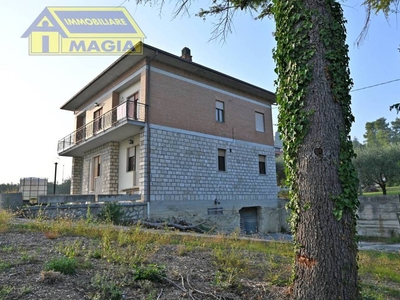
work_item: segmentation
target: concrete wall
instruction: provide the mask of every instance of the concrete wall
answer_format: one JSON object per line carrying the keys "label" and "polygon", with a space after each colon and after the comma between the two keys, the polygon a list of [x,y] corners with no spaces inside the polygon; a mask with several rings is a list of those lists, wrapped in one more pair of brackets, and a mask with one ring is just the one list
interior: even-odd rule
{"label": "concrete wall", "polygon": [[9,193],[7,194],[0,194],[0,209],[10,210],[14,211],[22,207],[23,205],[23,198],[22,193]]}
{"label": "concrete wall", "polygon": [[[366,197],[359,197],[360,205],[357,213],[359,218],[357,222],[357,230],[359,235],[364,236],[389,237],[400,236],[400,204],[399,195],[388,195],[382,196]],[[288,200],[284,199],[279,199],[278,211],[279,219],[281,223],[281,228],[290,231],[289,225],[286,220],[290,213],[284,208]]]}
{"label": "concrete wall", "polygon": [[358,211],[359,219],[357,224],[358,226],[358,231],[359,235],[370,236],[376,236],[387,237],[400,236],[400,222],[399,218],[400,210],[400,204],[399,195],[388,195],[384,196],[364,197],[360,197],[360,206]]}

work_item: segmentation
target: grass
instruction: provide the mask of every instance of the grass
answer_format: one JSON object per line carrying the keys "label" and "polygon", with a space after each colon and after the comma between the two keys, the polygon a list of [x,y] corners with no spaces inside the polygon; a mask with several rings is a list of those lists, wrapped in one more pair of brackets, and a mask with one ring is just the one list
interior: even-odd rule
{"label": "grass", "polygon": [[[124,229],[107,224],[88,223],[84,221],[73,221],[66,219],[60,219],[51,221],[37,220],[31,223],[22,225],[16,225],[18,230],[37,231],[45,233],[51,232],[55,239],[61,236],[75,236],[73,240],[61,243],[55,242],[55,250],[62,256],[45,264],[43,268],[44,272],[59,272],[65,274],[74,274],[81,268],[90,268],[91,264],[85,263],[91,258],[108,261],[119,267],[121,271],[121,278],[109,279],[106,274],[96,274],[92,279],[92,284],[95,289],[92,299],[122,299],[122,294],[119,287],[127,283],[125,274],[131,274],[135,282],[151,292],[151,282],[160,281],[165,275],[169,265],[163,266],[153,264],[148,259],[163,245],[177,245],[176,256],[185,256],[201,251],[211,252],[215,269],[214,284],[222,288],[239,287],[242,279],[257,279],[278,286],[289,286],[292,273],[291,268],[293,257],[293,245],[285,242],[263,242],[239,238],[238,232],[228,235],[220,234],[212,237],[208,236],[177,235],[170,231],[154,231],[144,230],[139,226],[134,226]],[[373,251],[359,251],[359,272],[364,299],[377,299],[400,298],[400,253],[389,253]],[[0,211],[0,227],[4,230],[12,230],[10,214]],[[6,253],[15,250],[6,245],[0,248],[0,252]],[[0,272],[7,270],[12,266],[4,262],[0,266]],[[0,300],[8,293],[8,289],[4,287],[0,292]],[[22,252],[21,260],[31,260],[27,252]],[[80,236],[90,238],[89,242],[79,238]],[[261,257],[263,262],[256,265],[256,260]]]}
{"label": "grass", "polygon": [[[392,187],[386,187],[387,195],[399,195],[400,193],[400,186],[396,186]],[[376,192],[363,192],[363,196],[376,196],[383,195],[381,189],[379,188],[377,189],[380,191]]]}

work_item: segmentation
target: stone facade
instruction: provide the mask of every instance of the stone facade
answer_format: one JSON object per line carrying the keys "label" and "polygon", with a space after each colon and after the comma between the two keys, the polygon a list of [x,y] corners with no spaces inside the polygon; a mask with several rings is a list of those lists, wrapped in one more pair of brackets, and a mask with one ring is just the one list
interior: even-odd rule
{"label": "stone facade", "polygon": [[[151,168],[150,217],[175,218],[201,222],[205,221],[210,224],[216,224],[222,230],[232,230],[241,227],[240,209],[246,207],[253,207],[257,212],[257,227],[260,232],[274,231],[279,221],[269,212],[277,207],[277,194],[274,147],[266,145],[240,141],[153,125],[151,125]],[[218,171],[218,149],[224,149],[226,154],[226,171]],[[259,155],[264,155],[266,159],[266,174],[259,174]]]}
{"label": "stone facade", "polygon": [[82,182],[83,162],[83,158],[81,157],[73,157],[72,162],[72,168],[71,187],[71,194],[78,194],[82,193]]}
{"label": "stone facade", "polygon": [[[266,201],[265,205],[276,202],[277,194],[274,148],[270,146],[226,139],[190,132],[179,131],[157,126],[151,126],[151,201],[163,201],[167,200],[182,201],[212,201],[253,200],[261,200]],[[218,171],[218,149],[226,149],[226,171]],[[259,155],[266,155],[266,174],[259,174]]]}
{"label": "stone facade", "polygon": [[101,175],[98,182],[101,186],[101,190],[95,192],[106,194],[118,194],[118,168],[119,146],[119,142],[109,142],[109,143],[93,149],[85,153],[85,155],[83,158],[83,169],[82,192],[84,194],[94,193],[94,187],[90,186],[93,184],[90,182],[92,175],[92,170],[93,158],[97,156],[101,157]]}

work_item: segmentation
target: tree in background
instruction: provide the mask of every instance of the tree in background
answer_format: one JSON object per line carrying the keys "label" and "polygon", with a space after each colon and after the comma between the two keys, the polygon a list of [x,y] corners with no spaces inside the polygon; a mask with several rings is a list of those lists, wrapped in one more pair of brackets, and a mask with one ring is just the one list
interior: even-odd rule
{"label": "tree in background", "polygon": [[[70,194],[71,181],[70,177],[69,179],[66,179],[63,183],[59,184],[57,184],[56,189],[56,194]],[[48,182],[47,187],[47,194],[51,195],[52,193],[53,195],[54,187],[54,183],[52,182]]]}
{"label": "tree in background", "polygon": [[285,167],[284,160],[282,155],[281,155],[275,158],[276,165],[276,169],[277,181],[278,186],[283,187],[286,185],[286,180]]}
{"label": "tree in background", "polygon": [[356,148],[355,151],[357,156],[354,160],[354,164],[358,172],[359,179],[362,185],[366,187],[377,184],[379,185],[382,191],[383,195],[387,195],[387,186],[391,184],[398,183],[400,180],[400,144],[392,144],[382,147],[371,147],[373,146]]}
{"label": "tree in background", "polygon": [[386,122],[386,118],[382,117],[372,122],[367,122],[365,126],[366,132],[364,135],[366,145],[374,147],[379,146],[386,146],[390,144],[393,140],[393,130],[389,127],[389,123]]}
{"label": "tree in background", "polygon": [[18,192],[19,190],[19,184],[7,183],[5,184],[0,184],[0,193],[11,193]]}

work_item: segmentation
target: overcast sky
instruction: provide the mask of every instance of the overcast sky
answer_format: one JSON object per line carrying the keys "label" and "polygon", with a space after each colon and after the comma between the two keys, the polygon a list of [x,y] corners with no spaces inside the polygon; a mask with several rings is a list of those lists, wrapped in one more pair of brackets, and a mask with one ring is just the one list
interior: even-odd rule
{"label": "overcast sky", "polygon": [[[269,19],[255,21],[249,14],[239,13],[235,20],[233,32],[229,36],[225,44],[209,41],[215,20],[209,19],[205,21],[193,15],[171,19],[174,1],[167,2],[160,17],[158,7],[137,6],[134,1],[112,0],[53,0],[24,0],[12,1],[0,0],[0,32],[2,39],[0,50],[0,82],[1,86],[0,117],[1,138],[0,151],[0,183],[17,183],[21,177],[42,177],[54,181],[54,160],[57,156],[57,141],[74,131],[74,117],[72,112],[59,110],[61,106],[90,81],[113,62],[118,57],[108,56],[99,57],[34,56],[28,55],[28,39],[20,38],[46,6],[118,6],[122,3],[129,11],[146,36],[145,43],[180,56],[182,47],[190,48],[195,62],[269,90],[275,91],[274,82],[276,76],[271,52],[276,43],[273,37],[274,21]],[[400,33],[395,15],[388,23],[382,15],[373,17],[368,36],[361,47],[356,47],[354,43],[363,26],[365,18],[364,8],[359,5],[364,1],[344,1],[345,15],[347,19],[348,42],[350,47],[350,65],[355,89],[399,79],[400,54],[398,50],[400,43]],[[388,111],[391,104],[400,101],[398,94],[400,81],[359,91],[352,92],[352,107],[356,120],[351,134],[362,142],[366,123],[384,116],[390,122],[397,117],[396,113]],[[60,157],[57,177],[59,182],[70,177],[71,171],[71,158]],[[198,7],[206,7],[207,2],[197,2],[206,4],[192,7],[192,13],[198,12]],[[274,122],[276,123],[276,108],[274,108]]]}

